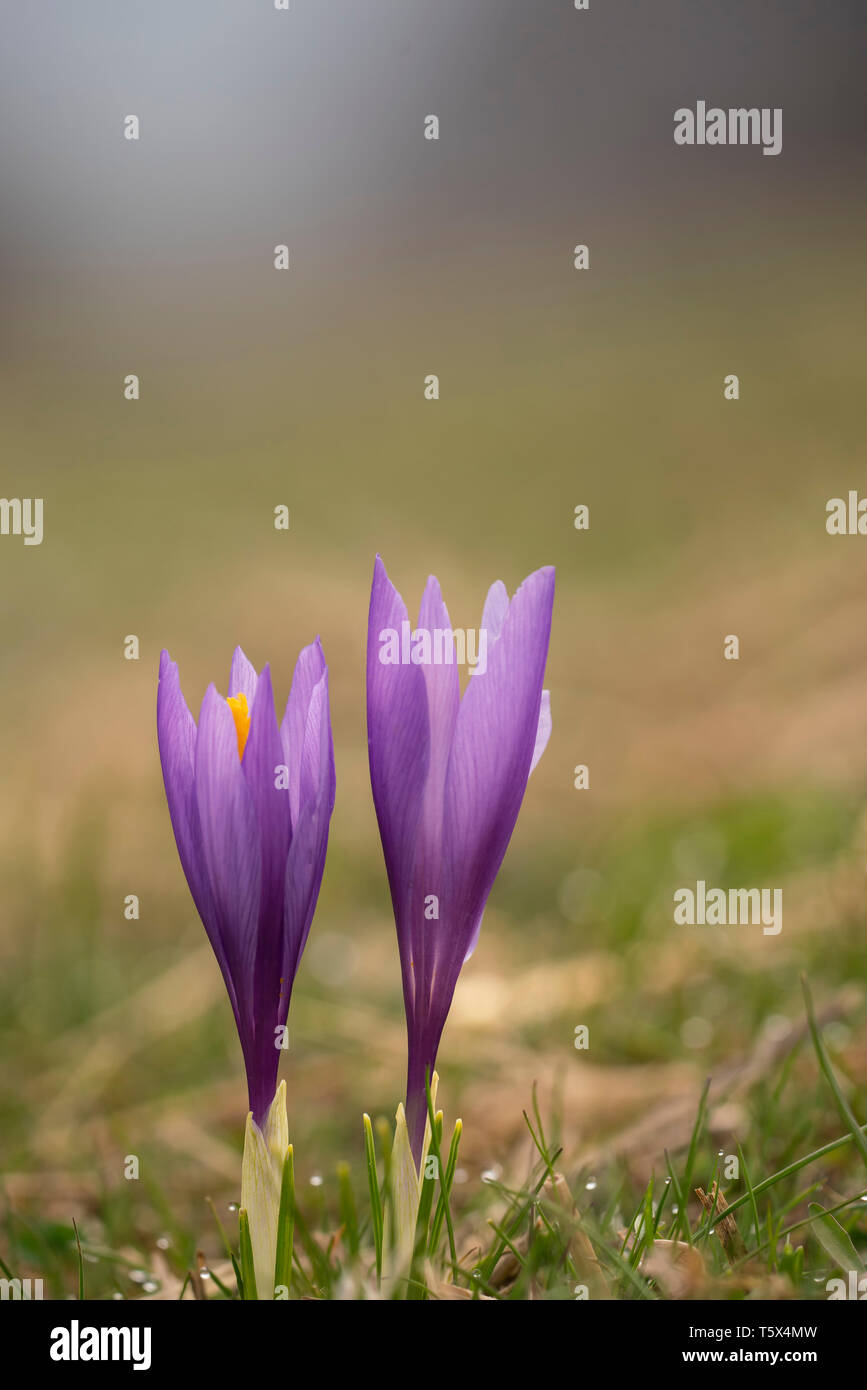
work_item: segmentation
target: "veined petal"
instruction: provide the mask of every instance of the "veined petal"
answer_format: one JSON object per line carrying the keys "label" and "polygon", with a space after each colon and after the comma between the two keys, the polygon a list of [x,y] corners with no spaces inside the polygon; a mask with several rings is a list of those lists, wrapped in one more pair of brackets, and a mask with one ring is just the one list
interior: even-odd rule
{"label": "veined petal", "polygon": [[165,650],[161,653],[157,703],[157,725],[159,752],[171,822],[183,868],[197,905],[202,890],[199,881],[201,870],[198,861],[198,843],[190,820],[194,780],[194,762],[197,732],[195,723],[181,692],[177,665]]}
{"label": "veined petal", "polygon": [[[433,660],[420,666],[425,682],[430,749],[424,803],[425,835],[439,837],[441,831],[444,787],[450,749],[460,703],[459,675],[455,655],[454,643],[450,640],[442,654],[450,659],[437,663]],[[431,575],[426,586],[420,608],[418,628],[430,632],[433,647],[433,635],[436,630],[451,635],[450,618],[436,578]]]}
{"label": "veined petal", "polygon": [[[432,660],[421,665],[426,690],[430,746],[428,772],[424,792],[409,911],[408,932],[411,944],[416,1007],[426,1011],[437,958],[442,945],[441,936],[448,926],[439,918],[425,917],[425,900],[430,894],[439,896],[442,873],[442,848],[445,776],[460,703],[459,675],[449,615],[436,578],[432,575],[428,580],[420,607],[418,628],[430,633]],[[449,637],[448,644],[441,638],[442,651],[436,652],[434,635],[438,630]],[[445,659],[437,663],[436,655]]]}
{"label": "veined petal", "polygon": [[195,795],[201,834],[203,859],[218,925],[236,989],[242,1049],[249,1064],[255,1033],[253,1002],[253,985],[262,878],[259,833],[254,805],[239,761],[235,724],[228,705],[211,684],[204,698],[199,721],[195,763]]}
{"label": "veined petal", "polygon": [[463,960],[460,964],[465,964],[473,954],[477,945],[484,916],[484,907],[471,931]]}
{"label": "veined petal", "polygon": [[299,788],[300,810],[307,804],[318,802],[326,793],[328,784],[333,778],[333,748],[331,744],[327,669],[311,691],[300,756],[300,781]]}
{"label": "veined petal", "polygon": [[542,690],[539,718],[533,755],[531,763],[530,772],[534,770],[541,758],[548,743],[552,730],[552,721],[550,695],[549,690]]}
{"label": "veined petal", "polygon": [[233,697],[243,693],[246,698],[248,710],[252,711],[256,695],[258,676],[255,668],[248,659],[239,645],[234,651],[231,665],[228,690],[228,696]]}
{"label": "veined petal", "polygon": [[263,1095],[273,1094],[279,1058],[275,1045],[275,1027],[279,1020],[282,998],[281,974],[283,955],[283,919],[286,867],[291,839],[291,825],[288,789],[277,774],[283,763],[283,751],[276,719],[269,668],[266,664],[258,682],[242,766],[242,772],[256,817],[261,879],[253,986],[257,1078]]}
{"label": "veined petal", "polygon": [[[307,939],[323,875],[331,816],[335,798],[335,771],[328,696],[328,674],[327,669],[312,694],[303,759],[310,764],[311,793],[304,797],[294,830],[286,866],[284,891],[283,976],[292,984]],[[302,786],[306,784],[308,774],[304,774]],[[284,1003],[288,1009],[288,994]]]}
{"label": "veined petal", "polygon": [[[253,1121],[262,1125],[274,1092],[279,1060],[277,1024],[285,1024],[293,978],[314,911],[322,875],[335,788],[334,765],[327,697],[327,671],[318,642],[301,655],[294,690],[299,726],[290,772],[294,768],[296,799],[307,793],[306,824],[292,858],[292,807],[285,765],[284,741],[276,721],[269,667],[259,677],[239,646],[233,657],[229,696],[225,701],[211,685],[203,699],[198,730],[182,698],[175,665],[162,653],[158,699],[158,736],[172,822],[185,872],[227,986],[243,1051]],[[287,707],[286,749],[292,711]]]}
{"label": "veined petal", "polygon": [[508,592],[504,583],[498,579],[489,589],[483,609],[482,622],[482,628],[489,634],[487,639],[489,648],[499,637],[510,603]]}
{"label": "veined petal", "polygon": [[302,766],[308,720],[313,693],[327,671],[320,640],[318,639],[301,651],[296,664],[290,693],[280,731],[285,761],[289,768],[289,790],[292,825],[297,823],[301,800]]}
{"label": "veined petal", "polygon": [[548,648],[554,589],[554,571],[549,568],[537,571],[524,581],[509,605],[499,636],[489,653],[487,671],[472,678],[462,700],[451,751],[445,791],[445,860],[446,910],[456,927],[451,955],[440,981],[443,992],[451,989],[477,929],[484,906],[513,831],[531,767],[539,727],[544,671]]}
{"label": "veined petal", "polygon": [[367,708],[370,775],[398,933],[406,1008],[409,1014],[414,1013],[411,938],[413,873],[430,757],[430,731],[425,677],[419,665],[383,662],[382,634],[389,631],[399,634],[408,618],[405,604],[389,580],[380,557],[376,557],[369,613],[367,652]]}
{"label": "veined petal", "polygon": [[266,665],[259,680],[250,719],[250,727],[241,767],[256,815],[262,853],[263,879],[262,910],[273,908],[282,898],[283,878],[291,835],[291,823],[288,789],[280,784],[284,779],[278,774],[283,766],[283,748],[276,719],[269,667]]}
{"label": "veined petal", "polygon": [[197,730],[180,688],[177,665],[164,650],[161,655],[157,705],[158,744],[170,817],[181,863],[194,903],[208,935],[226,985],[236,1022],[240,1028],[236,989],[228,954],[221,930],[221,921],[214,905],[209,878],[203,855],[197,803],[195,793],[195,758]]}

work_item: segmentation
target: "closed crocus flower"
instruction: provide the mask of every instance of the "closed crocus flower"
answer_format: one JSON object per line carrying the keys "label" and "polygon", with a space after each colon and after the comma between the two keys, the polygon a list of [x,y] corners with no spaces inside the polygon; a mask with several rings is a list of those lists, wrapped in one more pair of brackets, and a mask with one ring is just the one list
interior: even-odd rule
{"label": "closed crocus flower", "polygon": [[259,675],[239,647],[233,656],[227,698],[209,686],[196,725],[181,692],[176,664],[162,652],[157,705],[158,742],[168,805],[182,867],[226,984],[242,1048],[247,1078],[249,1107],[241,1202],[248,1206],[259,1296],[269,1297],[273,1284],[276,1206],[287,1139],[284,1086],[274,1095],[292,986],[309,931],[321,883],[335,793],[335,776],[328,696],[328,673],[319,640],[300,653],[283,721],[278,726],[268,665]]}
{"label": "closed crocus flower", "polygon": [[[406,1125],[417,1167],[423,1150],[426,1113],[425,1076],[432,1075],[438,1047],[461,967],[475,949],[485,905],[515,825],[530,773],[543,753],[551,730],[550,701],[543,685],[554,596],[554,570],[546,567],[529,575],[511,600],[501,581],[489,589],[478,634],[453,633],[437,579],[429,578],[422,600],[417,628],[412,629],[404,603],[377,556],[370,601],[367,662],[367,701],[370,774],[397,927],[408,1035]],[[460,692],[458,663],[461,643],[474,665],[462,698]]]}

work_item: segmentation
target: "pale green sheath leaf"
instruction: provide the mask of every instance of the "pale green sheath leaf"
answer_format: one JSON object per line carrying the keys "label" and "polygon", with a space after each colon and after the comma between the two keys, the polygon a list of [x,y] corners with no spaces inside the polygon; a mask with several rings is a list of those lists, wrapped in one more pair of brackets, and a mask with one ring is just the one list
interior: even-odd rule
{"label": "pale green sheath leaf", "polygon": [[265,1118],[264,1128],[260,1129],[249,1112],[247,1118],[242,1169],[241,1204],[248,1216],[257,1291],[259,1300],[273,1300],[279,1212],[284,1162],[288,1145],[288,1128],[285,1081],[281,1081]]}

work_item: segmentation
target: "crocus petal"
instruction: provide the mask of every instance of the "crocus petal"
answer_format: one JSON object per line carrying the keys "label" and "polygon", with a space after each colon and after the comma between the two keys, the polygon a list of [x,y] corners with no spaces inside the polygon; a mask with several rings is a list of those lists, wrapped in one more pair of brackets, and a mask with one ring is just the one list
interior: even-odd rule
{"label": "crocus petal", "polygon": [[543,755],[552,731],[552,722],[550,696],[549,690],[543,690],[542,694],[536,738],[530,770],[531,774]]}
{"label": "crocus petal", "polygon": [[[399,633],[408,617],[405,604],[389,580],[380,557],[376,558],[369,613],[367,656],[367,702],[369,758],[372,791],[382,842],[398,933],[407,932],[412,919],[412,885],[418,833],[429,764],[430,734],[425,676],[420,666],[383,663],[380,635],[389,629]],[[414,1012],[414,991],[408,951],[401,950],[401,960],[405,1003],[409,1016]]]}
{"label": "crocus petal", "polygon": [[472,956],[476,948],[478,941],[484,916],[484,909],[476,921],[471,931],[463,960],[460,964],[465,964]]}
{"label": "crocus petal", "polygon": [[[239,760],[235,724],[228,705],[211,685],[204,698],[199,721],[195,765],[195,791],[201,832],[203,857],[219,932],[225,947],[237,995],[241,1041],[247,1065],[249,1081],[255,1034],[253,987],[262,875],[259,836],[254,805]],[[262,1096],[251,1096],[251,1107],[258,1119],[264,1110]]]}
{"label": "crocus petal", "polygon": [[[261,1128],[275,1094],[280,1048],[294,976],[309,929],[322,877],[335,784],[325,664],[318,641],[300,655],[283,729],[277,727],[269,667],[259,677],[239,646],[233,654],[228,703],[210,685],[202,704],[198,731],[183,700],[174,663],[162,653],[158,699],[158,738],[172,823],[186,876],[224,977],[234,1013],[245,1062],[252,1122]],[[293,841],[293,793],[300,834]],[[242,703],[232,697],[245,696],[246,720]]]}
{"label": "crocus petal", "polygon": [[296,823],[300,811],[301,793],[302,763],[309,712],[313,690],[319,684],[327,670],[319,638],[301,651],[296,664],[290,693],[280,731],[285,760],[289,768],[289,790],[292,825]]}
{"label": "crocus petal", "polygon": [[240,1026],[237,997],[227,946],[223,938],[220,920],[214,906],[209,877],[204,860],[195,790],[195,755],[197,736],[196,726],[180,688],[177,665],[164,650],[161,656],[157,704],[158,743],[169,812],[180,860],[197,910],[205,927],[226,985],[236,1022]]}
{"label": "crocus petal", "polygon": [[308,804],[317,802],[325,792],[329,774],[329,761],[332,757],[331,746],[328,736],[330,727],[328,707],[328,685],[326,672],[319,680],[311,691],[303,735],[303,740],[299,750],[300,777],[299,782],[299,804],[301,808]]}
{"label": "crocus petal", "polygon": [[196,725],[181,692],[177,665],[164,650],[161,655],[157,704],[157,726],[159,751],[170,817],[182,865],[197,904],[203,893],[196,835],[191,820],[194,778],[194,764],[196,741]]}
{"label": "crocus petal", "polygon": [[270,672],[267,664],[258,682],[242,764],[242,772],[256,817],[261,879],[253,986],[257,1068],[263,1097],[270,1098],[276,1083],[279,1055],[275,1046],[275,1029],[281,1004],[283,941],[279,925],[283,915],[286,865],[291,839],[291,825],[288,790],[280,773],[283,763],[283,751],[275,714]]}
{"label": "crocus petal", "polygon": [[445,781],[450,751],[460,704],[460,685],[449,616],[437,579],[431,575],[426,586],[420,608],[418,627],[430,633],[433,653],[433,634],[438,630],[449,635],[451,650],[438,653],[450,659],[438,663],[433,660],[422,665],[427,703],[429,748],[429,760],[422,805],[422,813],[413,875],[412,898],[408,905],[409,921],[404,925],[410,937],[416,1007],[426,1011],[439,947],[438,937],[447,925],[440,919],[426,916],[424,908],[428,895],[438,895],[442,874],[442,846]]}
{"label": "crocus petal", "polygon": [[484,606],[481,627],[488,632],[488,644],[489,648],[498,638],[509,607],[509,594],[503,582],[498,580],[489,589]]}
{"label": "crocus petal", "polygon": [[449,993],[471,942],[513,830],[529,776],[539,726],[543,679],[549,641],[554,589],[554,569],[546,568],[529,575],[512,599],[499,636],[489,654],[487,671],[471,680],[462,701],[454,735],[445,790],[445,861],[446,909],[455,924],[452,950],[441,979],[444,993]]}
{"label": "crocus petal", "polygon": [[[335,780],[333,748],[328,699],[328,669],[313,691],[306,733],[304,759],[316,759],[318,774],[310,796],[303,801],[286,863],[284,896],[283,975],[288,982],[294,978],[308,935],[323,875],[330,822],[335,796]],[[284,1005],[288,1009],[288,995]]]}
{"label": "crocus petal", "polygon": [[233,697],[243,693],[246,698],[248,711],[252,711],[255,699],[258,680],[256,669],[248,659],[239,645],[234,651],[231,665],[228,690],[228,696]]}
{"label": "crocus petal", "polygon": [[[451,742],[460,705],[459,675],[452,641],[449,661],[424,663],[420,668],[425,682],[430,748],[424,810],[425,833],[437,835],[441,832],[443,794]],[[436,630],[451,633],[450,618],[436,578],[431,575],[425,589],[420,608],[418,627],[433,634]]]}
{"label": "crocus petal", "polygon": [[[549,567],[530,575],[512,600],[500,580],[491,586],[484,606],[477,664],[462,700],[457,698],[457,671],[437,663],[406,664],[399,639],[397,659],[382,638],[388,631],[397,636],[408,623],[406,609],[377,556],[371,597],[367,655],[368,742],[372,785],[395,914],[400,953],[408,1037],[406,1123],[412,1154],[420,1156],[425,1122],[424,1075],[434,1062],[461,965],[476,943],[487,898],[511,836],[529,776],[550,735],[550,703],[542,687],[550,630],[555,573]],[[450,626],[436,579],[430,578],[423,599],[418,627],[429,631]]]}
{"label": "crocus petal", "polygon": [[276,719],[269,667],[266,665],[259,680],[250,719],[250,726],[241,767],[255,812],[262,855],[262,912],[271,912],[282,899],[283,876],[291,837],[291,821],[287,788],[282,785],[283,748]]}

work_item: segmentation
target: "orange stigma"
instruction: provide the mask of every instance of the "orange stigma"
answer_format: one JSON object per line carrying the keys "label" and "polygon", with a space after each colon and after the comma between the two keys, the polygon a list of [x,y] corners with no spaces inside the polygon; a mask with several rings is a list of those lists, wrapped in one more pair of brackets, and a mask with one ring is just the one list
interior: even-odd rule
{"label": "orange stigma", "polygon": [[239,759],[243,759],[244,752],[250,728],[250,716],[247,703],[246,695],[242,692],[236,695],[227,697],[227,701],[234,720],[237,738]]}

